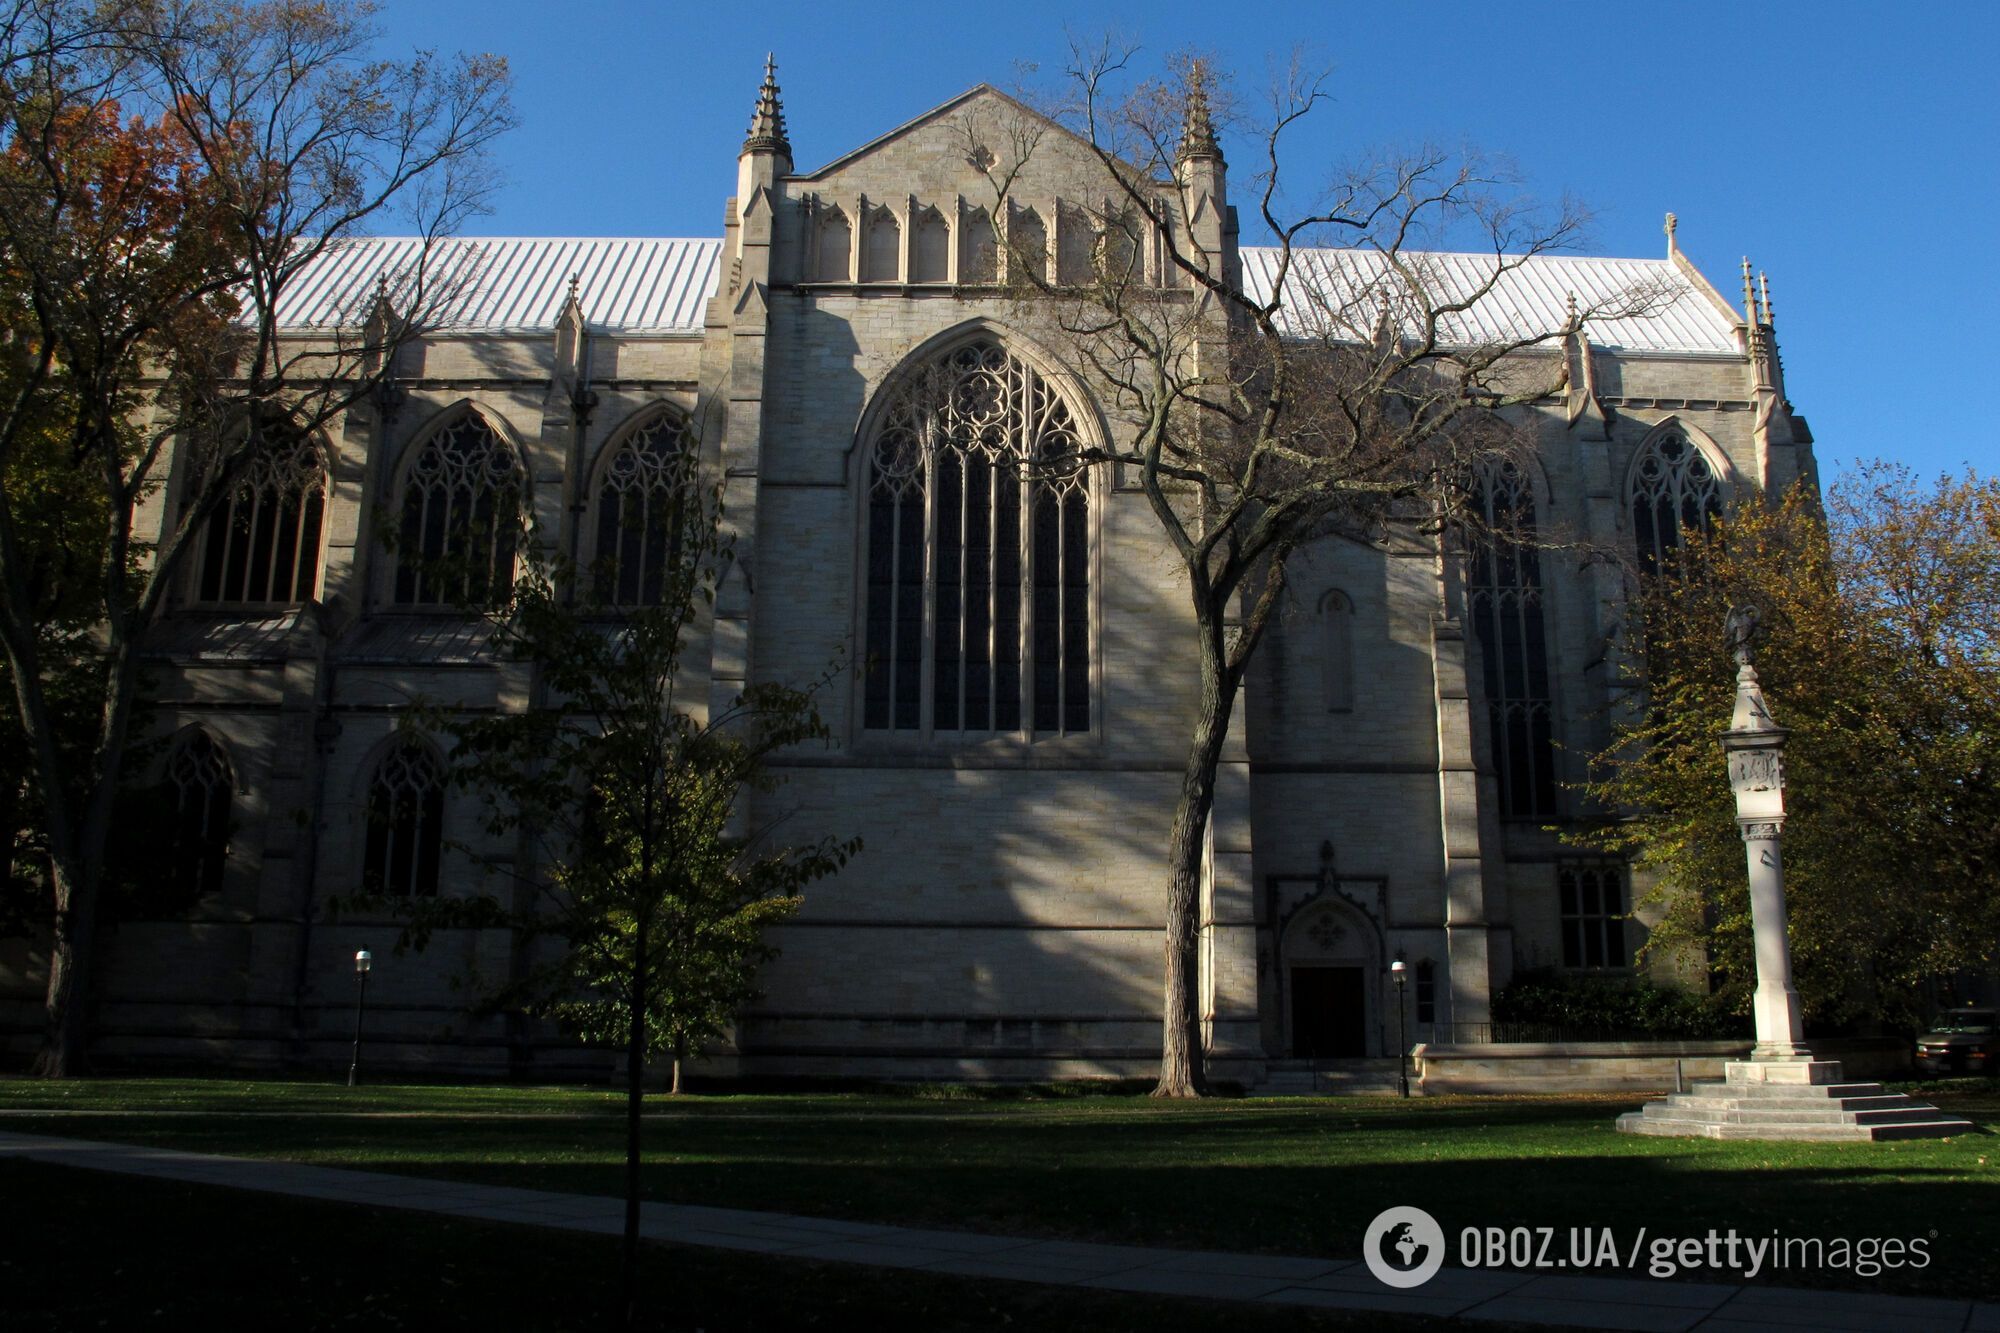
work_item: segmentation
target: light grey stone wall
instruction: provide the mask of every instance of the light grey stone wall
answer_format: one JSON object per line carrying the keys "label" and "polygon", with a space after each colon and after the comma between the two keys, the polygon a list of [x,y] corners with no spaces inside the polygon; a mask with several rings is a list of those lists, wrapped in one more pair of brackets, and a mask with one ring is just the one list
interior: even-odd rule
{"label": "light grey stone wall", "polygon": [[[189,920],[121,924],[107,944],[102,1047],[109,1058],[343,1064],[351,1034],[354,949],[376,952],[368,999],[374,1059],[487,1072],[603,1070],[548,1027],[472,1016],[468,990],[521,967],[514,942],[493,933],[445,933],[422,955],[395,956],[389,922],[326,915],[327,901],[359,889],[367,777],[413,699],[473,710],[527,708],[535,685],[524,667],[423,659],[419,615],[393,606],[394,558],[382,549],[411,451],[454,411],[477,410],[520,452],[540,535],[589,558],[588,505],[605,451],[663,403],[697,421],[710,475],[723,470],[742,570],[697,645],[718,702],[747,679],[801,684],[835,669],[820,702],[833,737],[785,758],[780,789],[753,802],[748,818],[787,839],[860,835],[866,849],[771,938],[782,950],[718,1071],[934,1077],[1143,1075],[1157,1056],[1166,841],[1195,700],[1195,659],[1181,568],[1140,495],[1092,478],[1093,717],[1086,736],[929,743],[864,730],[859,714],[865,420],[898,369],[957,334],[996,336],[1058,376],[1089,429],[1116,440],[1128,428],[1026,309],[992,285],[906,283],[916,212],[932,205],[951,221],[953,273],[991,189],[966,160],[967,135],[1001,146],[1018,109],[982,92],[811,175],[777,176],[774,160],[747,159],[728,226],[724,277],[701,336],[591,336],[587,367],[552,333],[427,339],[402,359],[397,403],[359,406],[333,426],[321,598],[278,661],[180,660],[159,673],[157,727],[205,726],[227,747],[239,786],[226,887]],[[1326,538],[1294,556],[1289,598],[1251,670],[1219,796],[1204,940],[1204,1015],[1226,1076],[1253,1080],[1290,1053],[1289,966],[1364,967],[1367,1052],[1389,1051],[1396,1000],[1385,967],[1396,954],[1437,967],[1439,1021],[1476,1021],[1514,969],[1560,959],[1555,868],[1573,853],[1537,823],[1500,820],[1474,637],[1457,619],[1450,565],[1423,541],[1377,547]],[[1711,453],[1739,495],[1811,471],[1811,447],[1758,422],[1758,389],[1746,357],[1639,357],[1598,348],[1593,362],[1608,435],[1548,404],[1523,413],[1537,437],[1536,496],[1542,526],[1612,554],[1631,545],[1626,477],[1648,433],[1671,420]],[[1562,776],[1572,783],[1608,732],[1626,575],[1614,560],[1552,552],[1543,562]],[[1048,134],[1017,188],[1060,249],[1061,201],[1102,206],[1102,168],[1076,144]],[[824,280],[814,269],[814,219],[839,206],[850,225],[849,278],[864,249],[863,201],[900,220],[897,280]],[[482,835],[474,798],[451,793],[441,893],[495,891],[518,868],[519,846]],[[0,1016],[19,1048],[32,1034],[40,959],[32,946],[0,947]],[[1335,592],[1347,607],[1347,671],[1329,680],[1326,605]],[[354,657],[346,647],[395,623],[409,627],[400,656]],[[597,395],[585,421],[570,402],[578,388]]]}

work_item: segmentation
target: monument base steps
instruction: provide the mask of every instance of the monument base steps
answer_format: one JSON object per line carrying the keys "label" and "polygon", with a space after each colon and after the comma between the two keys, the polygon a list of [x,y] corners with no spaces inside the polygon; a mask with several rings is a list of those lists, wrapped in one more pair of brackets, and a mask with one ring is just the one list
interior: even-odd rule
{"label": "monument base steps", "polygon": [[1786,1060],[1727,1063],[1724,1081],[1696,1083],[1688,1092],[1676,1094],[1618,1117],[1617,1128],[1624,1133],[1725,1139],[1871,1141],[1947,1137],[1974,1130],[1972,1123],[1902,1094],[1888,1092],[1878,1083],[1844,1082],[1838,1061]]}

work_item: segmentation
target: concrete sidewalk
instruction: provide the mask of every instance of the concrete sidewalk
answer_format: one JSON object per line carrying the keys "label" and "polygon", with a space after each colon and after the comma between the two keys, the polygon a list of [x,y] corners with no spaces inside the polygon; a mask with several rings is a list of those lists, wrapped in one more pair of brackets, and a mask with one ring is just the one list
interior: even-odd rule
{"label": "concrete sidewalk", "polygon": [[[1378,1283],[1360,1261],[1154,1249],[919,1229],[691,1205],[648,1203],[642,1209],[642,1233],[661,1242],[1095,1289],[1585,1328],[1678,1332],[1684,1330],[1854,1329],[1882,1333],[2000,1333],[2000,1303],[1845,1292],[1446,1268],[1421,1287],[1405,1293]],[[0,1157],[309,1198],[611,1235],[622,1231],[623,1203],[618,1198],[554,1193],[136,1146],[0,1132]]]}

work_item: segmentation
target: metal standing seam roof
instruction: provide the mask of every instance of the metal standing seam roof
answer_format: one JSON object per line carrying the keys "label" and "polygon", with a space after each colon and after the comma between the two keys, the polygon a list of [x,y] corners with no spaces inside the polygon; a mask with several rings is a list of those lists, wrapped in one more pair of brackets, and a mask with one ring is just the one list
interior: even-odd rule
{"label": "metal standing seam roof", "polygon": [[[434,324],[457,333],[545,332],[553,328],[574,274],[585,319],[592,329],[621,333],[698,333],[703,326],[704,304],[715,289],[722,247],[720,239],[608,238],[455,238],[437,242],[427,265],[428,280],[443,296]],[[300,273],[278,309],[280,327],[303,331],[357,326],[364,322],[381,278],[387,278],[393,302],[412,279],[423,251],[418,237],[343,239]]]}
{"label": "metal standing seam roof", "polygon": [[[440,242],[430,262],[436,284],[452,291],[440,310],[436,326],[458,333],[551,331],[574,276],[588,326],[610,333],[699,333],[706,303],[717,287],[723,242],[718,239],[580,238],[456,238]],[[1513,270],[1448,332],[1452,341],[1473,344],[1551,331],[1564,325],[1572,292],[1581,308],[1622,313],[1588,322],[1592,343],[1617,351],[1734,355],[1739,351],[1733,324],[1673,261],[1537,255]],[[359,238],[340,242],[300,274],[280,307],[281,326],[300,331],[360,325],[382,277],[387,276],[392,294],[413,274],[422,249],[417,238]],[[1290,333],[1364,337],[1374,321],[1377,293],[1394,293],[1397,281],[1381,253],[1364,250],[1304,249],[1295,251],[1283,323]],[[1493,272],[1494,256],[1443,252],[1405,253],[1406,261],[1424,266],[1426,286],[1445,296],[1471,292]],[[1265,300],[1274,280],[1279,250],[1245,246],[1241,253],[1246,292]],[[1649,294],[1643,309],[1634,309],[1633,293]]]}
{"label": "metal standing seam roof", "polygon": [[[1567,321],[1571,294],[1586,317],[1595,308],[1608,316],[1587,319],[1586,330],[1594,346],[1640,353],[1738,354],[1735,326],[1683,270],[1670,259],[1650,260],[1545,255],[1530,257],[1502,275],[1493,290],[1442,328],[1449,343],[1471,345],[1525,338],[1561,329]],[[1397,299],[1406,288],[1380,252],[1368,250],[1295,249],[1280,328],[1298,336],[1366,337],[1378,317],[1379,301],[1387,296],[1394,310],[1408,303]],[[1498,262],[1492,254],[1404,252],[1401,259],[1416,268],[1432,302],[1468,296],[1492,277]],[[1269,299],[1281,252],[1273,247],[1242,247],[1244,289],[1255,300]]]}

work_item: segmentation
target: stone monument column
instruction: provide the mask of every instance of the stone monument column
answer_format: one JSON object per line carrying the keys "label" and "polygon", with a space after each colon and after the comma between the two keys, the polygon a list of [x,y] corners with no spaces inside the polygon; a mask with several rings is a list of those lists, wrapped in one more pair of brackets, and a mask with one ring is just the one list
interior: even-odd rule
{"label": "stone monument column", "polygon": [[1803,1040],[1801,1006],[1792,976],[1784,895],[1781,839],[1784,816],[1783,748],[1787,732],[1776,724],[1767,707],[1752,660],[1757,626],[1756,611],[1746,607],[1732,611],[1726,627],[1730,648],[1738,664],[1737,691],[1731,725],[1722,740],[1741,833],[1746,848],[1757,982],[1754,1004],[1756,1042],[1752,1059],[1760,1061],[1811,1059]]}
{"label": "stone monument column", "polygon": [[1727,644],[1738,665],[1737,692],[1731,725],[1721,738],[1748,862],[1757,980],[1754,1002],[1755,1042],[1751,1060],[1725,1062],[1722,1083],[1706,1082],[1618,1117],[1617,1129],[1628,1133],[1732,1139],[1867,1140],[1942,1137],[1972,1131],[1972,1124],[1873,1083],[1846,1083],[1839,1061],[1815,1060],[1802,1041],[1801,1005],[1791,975],[1780,844],[1784,816],[1782,754],[1786,733],[1769,714],[1752,661],[1759,622],[1754,607],[1732,609],[1726,623]]}

